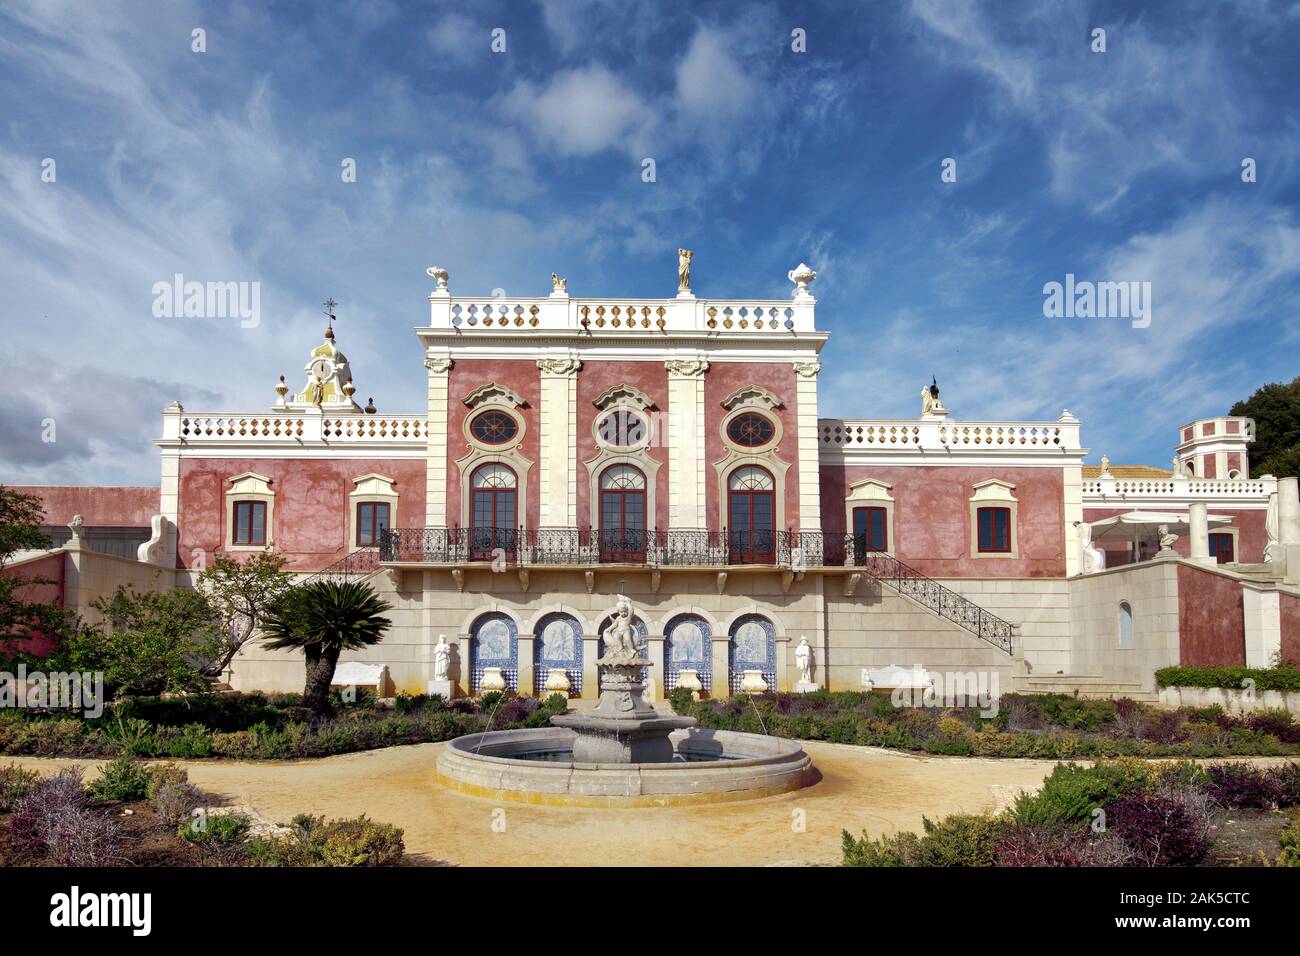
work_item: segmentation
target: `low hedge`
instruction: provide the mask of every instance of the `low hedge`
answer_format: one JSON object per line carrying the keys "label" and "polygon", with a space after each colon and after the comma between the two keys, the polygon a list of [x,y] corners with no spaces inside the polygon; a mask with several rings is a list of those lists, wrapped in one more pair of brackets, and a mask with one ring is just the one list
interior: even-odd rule
{"label": "low hedge", "polygon": [[1244,680],[1252,680],[1256,691],[1300,691],[1300,667],[1285,665],[1271,668],[1174,666],[1160,669],[1154,673],[1158,687],[1181,687],[1242,689]]}
{"label": "low hedge", "polygon": [[303,759],[409,744],[443,741],[488,729],[511,729],[548,726],[550,717],[565,712],[568,700],[557,694],[546,699],[489,697],[448,703],[437,697],[402,699],[393,711],[359,704],[341,709],[328,718],[313,718],[303,711],[296,696],[269,698],[259,694],[225,695],[223,699],[192,697],[185,703],[132,700],[113,705],[100,719],[23,709],[0,711],[0,754],[72,757],[113,757],[122,755],[184,759]]}
{"label": "low hedge", "polygon": [[975,707],[895,707],[888,692],[817,692],[803,695],[780,693],[741,695],[722,700],[692,701],[689,692],[674,691],[669,697],[676,713],[695,718],[701,728],[768,734],[781,737],[907,750],[938,755],[1049,758],[1270,756],[1300,753],[1300,724],[1286,711],[1264,711],[1247,715],[1231,715],[1216,707],[1161,709],[1130,700],[1084,700],[1065,695],[1003,695],[995,712],[986,715]]}

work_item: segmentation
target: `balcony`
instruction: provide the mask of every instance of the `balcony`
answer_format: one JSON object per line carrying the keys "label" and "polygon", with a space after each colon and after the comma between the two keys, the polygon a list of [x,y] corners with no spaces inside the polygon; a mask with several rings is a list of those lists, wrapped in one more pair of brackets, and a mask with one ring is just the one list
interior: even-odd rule
{"label": "balcony", "polygon": [[677,530],[667,531],[607,530],[572,528],[526,529],[504,528],[414,528],[382,531],[378,558],[383,564],[450,566],[499,562],[518,567],[570,567],[629,566],[651,568],[674,568],[719,569],[742,566],[780,568],[799,571],[809,567],[843,567],[853,550],[851,535],[785,531],[729,531]]}

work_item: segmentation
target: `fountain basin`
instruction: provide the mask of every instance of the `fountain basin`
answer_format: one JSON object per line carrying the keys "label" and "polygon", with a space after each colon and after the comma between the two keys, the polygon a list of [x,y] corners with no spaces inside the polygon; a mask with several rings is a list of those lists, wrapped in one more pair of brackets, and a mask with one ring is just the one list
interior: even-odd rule
{"label": "fountain basin", "polygon": [[669,761],[626,763],[589,762],[574,759],[575,731],[562,726],[471,734],[451,740],[442,750],[436,763],[436,776],[443,785],[475,796],[546,805],[601,807],[669,806],[751,799],[795,790],[812,782],[811,761],[797,741],[740,732],[689,728],[675,729],[665,737],[673,750]]}

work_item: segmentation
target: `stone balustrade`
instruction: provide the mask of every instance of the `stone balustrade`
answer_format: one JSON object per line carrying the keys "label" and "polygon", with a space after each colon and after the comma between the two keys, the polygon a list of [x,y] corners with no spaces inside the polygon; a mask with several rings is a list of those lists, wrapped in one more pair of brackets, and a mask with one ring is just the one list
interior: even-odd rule
{"label": "stone balustrade", "polygon": [[1085,497],[1104,499],[1131,499],[1179,501],[1189,499],[1223,503],[1235,500],[1266,500],[1277,488],[1277,480],[1271,476],[1254,479],[1209,479],[1171,478],[1147,479],[1090,478],[1083,481],[1083,493]]}
{"label": "stone balustrade", "polygon": [[164,411],[162,441],[187,445],[299,444],[318,443],[345,445],[379,444],[403,446],[424,446],[426,439],[427,417],[422,414],[329,414],[316,411],[281,413],[191,413],[176,405]]}
{"label": "stone balustrade", "polygon": [[698,299],[692,297],[657,299],[572,298],[567,296],[529,297],[492,296],[486,297],[453,296],[436,292],[430,295],[430,324],[423,332],[452,331],[502,334],[525,331],[607,335],[620,333],[627,335],[695,333],[708,336],[753,335],[789,336],[794,334],[814,332],[815,299],[809,294],[786,300]]}
{"label": "stone balustrade", "polygon": [[912,420],[864,420],[820,419],[819,424],[819,443],[822,449],[842,449],[847,451],[884,450],[910,450],[943,452],[1014,451],[1019,452],[1080,453],[1080,422],[1067,414],[1054,422],[993,422],[951,421],[940,418],[924,418]]}

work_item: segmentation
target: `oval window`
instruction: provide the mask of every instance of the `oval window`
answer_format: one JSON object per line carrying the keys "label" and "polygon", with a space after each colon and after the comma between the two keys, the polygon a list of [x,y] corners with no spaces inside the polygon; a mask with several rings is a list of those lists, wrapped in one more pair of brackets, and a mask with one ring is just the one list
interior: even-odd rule
{"label": "oval window", "polygon": [[619,448],[630,448],[642,444],[646,438],[646,427],[644,422],[638,415],[626,410],[616,410],[603,417],[598,423],[597,430],[601,442],[609,446]]}
{"label": "oval window", "polygon": [[760,447],[769,443],[775,437],[775,426],[767,417],[756,413],[746,412],[735,417],[728,423],[726,431],[729,439],[737,445],[748,448]]}
{"label": "oval window", "polygon": [[511,441],[518,433],[518,424],[512,416],[500,411],[486,411],[475,417],[471,423],[470,430],[475,439],[486,444],[499,445]]}

